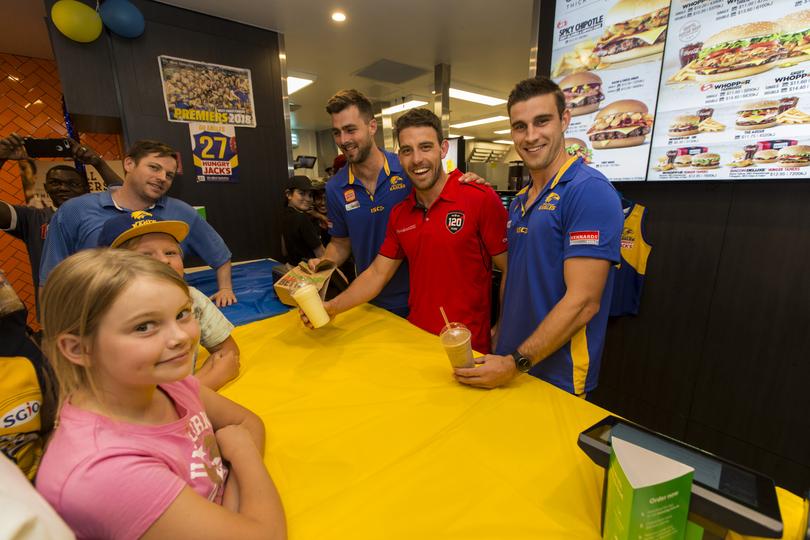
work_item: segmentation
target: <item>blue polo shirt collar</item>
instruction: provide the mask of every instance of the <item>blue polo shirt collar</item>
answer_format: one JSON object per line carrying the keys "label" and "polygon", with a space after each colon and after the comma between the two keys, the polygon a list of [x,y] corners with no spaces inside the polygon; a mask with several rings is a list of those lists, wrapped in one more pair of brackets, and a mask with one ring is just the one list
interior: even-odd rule
{"label": "blue polo shirt collar", "polygon": [[[383,169],[381,171],[378,180],[377,187],[380,187],[380,180],[386,179],[390,177],[394,174],[402,174],[401,166],[395,164],[395,167],[391,167],[386,152],[381,149],[384,159]],[[344,188],[350,185],[362,184],[357,180],[353,172],[351,164],[347,164],[347,174],[342,185]]]}
{"label": "blue polo shirt collar", "polygon": [[[119,210],[129,210],[123,208],[116,204],[112,197],[112,192],[108,190],[101,192],[100,197],[100,205],[103,207],[111,207],[115,208]],[[159,199],[152,205],[145,210],[148,210],[157,207],[164,208],[168,197],[166,194]]]}
{"label": "blue polo shirt collar", "polygon": [[[552,180],[546,185],[537,198],[533,201],[533,205],[542,198],[543,194],[554,189],[560,184],[566,183],[575,177],[577,169],[581,164],[581,158],[572,156],[565,162]],[[524,214],[529,210],[524,206],[528,196],[527,194],[532,184],[531,183],[519,191],[515,197],[518,201],[518,203]]]}

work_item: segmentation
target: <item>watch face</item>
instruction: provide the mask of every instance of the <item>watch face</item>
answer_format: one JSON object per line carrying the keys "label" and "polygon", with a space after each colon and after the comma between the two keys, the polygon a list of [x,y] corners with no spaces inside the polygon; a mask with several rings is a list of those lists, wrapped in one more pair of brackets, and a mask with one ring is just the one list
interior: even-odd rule
{"label": "watch face", "polygon": [[513,357],[515,361],[517,369],[521,372],[525,373],[529,371],[531,367],[531,363],[530,359],[518,353],[514,353]]}

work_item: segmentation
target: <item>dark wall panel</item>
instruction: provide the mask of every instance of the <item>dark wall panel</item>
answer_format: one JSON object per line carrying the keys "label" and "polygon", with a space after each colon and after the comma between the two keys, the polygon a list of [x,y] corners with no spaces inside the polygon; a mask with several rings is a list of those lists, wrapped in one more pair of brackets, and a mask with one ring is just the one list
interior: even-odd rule
{"label": "dark wall panel", "polygon": [[640,315],[610,321],[600,385],[590,398],[598,404],[645,425],[773,476],[779,484],[798,492],[810,486],[810,393],[806,387],[810,376],[810,223],[810,184],[781,182],[759,183],[631,184],[619,185],[625,196],[648,206],[646,239],[653,244]]}
{"label": "dark wall panel", "polygon": [[[98,41],[85,48],[68,40],[54,30],[53,41],[69,111],[88,115],[109,114],[109,101],[114,97],[126,144],[142,138],[159,139],[178,149],[182,156],[184,175],[176,179],[169,194],[196,206],[206,206],[209,221],[223,237],[233,253],[234,261],[280,255],[280,214],[283,183],[287,175],[286,137],[283,117],[278,40],[276,33],[176,8],[147,0],[134,0],[147,21],[145,34],[136,39],[121,38],[106,31]],[[236,127],[240,181],[236,184],[197,183],[194,175],[188,124],[168,122],[166,115],[157,57],[162,54],[195,60],[251,69],[257,120],[257,128]],[[93,99],[84,99],[84,95],[99,96],[98,107],[93,109]],[[94,83],[101,79],[103,91],[94,91]],[[78,68],[84,64],[93,68]]]}

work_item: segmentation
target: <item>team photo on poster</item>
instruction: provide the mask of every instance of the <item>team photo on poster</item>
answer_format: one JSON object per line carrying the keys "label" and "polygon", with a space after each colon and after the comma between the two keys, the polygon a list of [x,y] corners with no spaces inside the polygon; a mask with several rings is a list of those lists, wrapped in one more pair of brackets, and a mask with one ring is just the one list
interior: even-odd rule
{"label": "team photo on poster", "polygon": [[158,59],[168,120],[175,122],[205,122],[255,128],[256,124],[251,75],[250,70],[241,68],[201,62],[161,55]]}

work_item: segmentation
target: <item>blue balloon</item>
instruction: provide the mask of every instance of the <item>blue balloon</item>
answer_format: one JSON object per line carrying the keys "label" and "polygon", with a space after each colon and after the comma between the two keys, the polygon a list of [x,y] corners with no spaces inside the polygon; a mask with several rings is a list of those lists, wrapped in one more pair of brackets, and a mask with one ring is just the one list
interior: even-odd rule
{"label": "blue balloon", "polygon": [[135,38],[139,36],[144,32],[145,26],[145,21],[143,15],[137,7],[128,0],[105,0],[100,7],[100,14],[103,22],[111,31],[120,36],[127,38]]}

